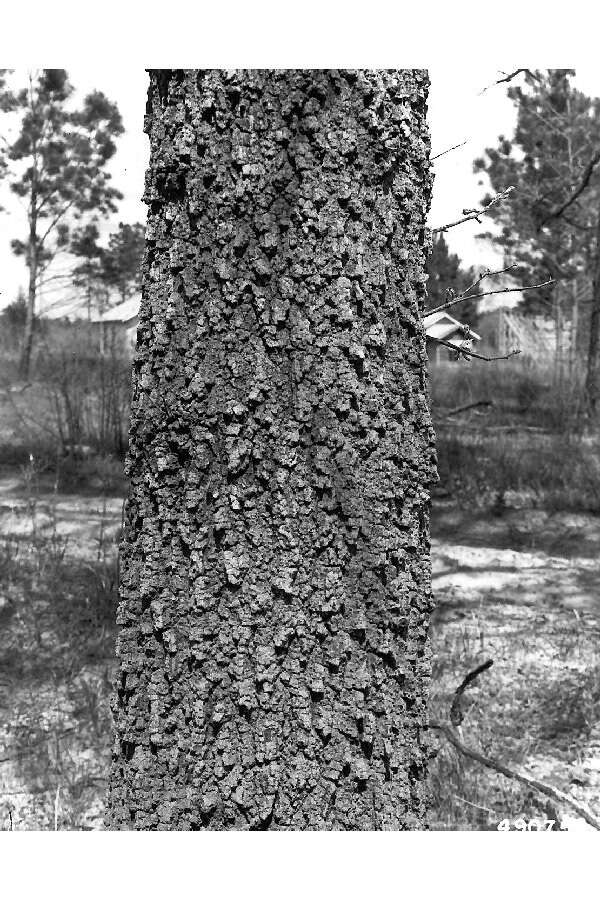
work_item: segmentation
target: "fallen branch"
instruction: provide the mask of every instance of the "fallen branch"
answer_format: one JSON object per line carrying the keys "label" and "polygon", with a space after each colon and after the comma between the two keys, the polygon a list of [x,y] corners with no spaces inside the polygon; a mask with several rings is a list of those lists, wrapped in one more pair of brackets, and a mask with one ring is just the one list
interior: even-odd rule
{"label": "fallen branch", "polygon": [[[484,755],[462,743],[452,727],[443,723],[431,722],[429,727],[442,732],[449,742],[465,756],[487,767],[521,783],[559,802],[566,804],[576,811],[581,817],[596,829],[600,831],[600,819],[585,805],[571,796],[524,773],[517,772],[500,762]],[[463,716],[460,706],[462,695],[470,683],[483,672],[490,668],[493,663],[491,659],[483,663],[467,674],[455,692],[455,696],[449,714],[450,720],[454,726],[461,725]]]}
{"label": "fallen branch", "polygon": [[483,672],[490,668],[493,664],[493,660],[489,659],[467,674],[455,692],[454,700],[450,709],[449,716],[451,722],[455,727],[462,723],[464,716],[461,708],[462,696],[469,684]]}
{"label": "fallen branch", "polygon": [[445,413],[446,418],[469,410],[475,408],[483,406],[488,407],[494,407],[494,401],[490,400],[480,400],[475,402],[474,402],[457,407],[452,409]]}
{"label": "fallen branch", "polygon": [[479,209],[467,209],[463,210],[463,218],[438,228],[432,230],[432,235],[445,232],[450,229],[466,222],[474,220],[481,224],[480,216],[488,212],[494,206],[503,201],[515,190],[514,186],[510,186],[492,198],[488,204]]}
{"label": "fallen branch", "polygon": [[526,774],[518,772],[499,762],[484,755],[462,743],[450,726],[441,723],[431,722],[430,727],[442,732],[449,742],[466,757],[521,783],[555,800],[569,806],[574,810],[589,824],[596,829],[600,831],[600,819],[588,807],[571,796]]}

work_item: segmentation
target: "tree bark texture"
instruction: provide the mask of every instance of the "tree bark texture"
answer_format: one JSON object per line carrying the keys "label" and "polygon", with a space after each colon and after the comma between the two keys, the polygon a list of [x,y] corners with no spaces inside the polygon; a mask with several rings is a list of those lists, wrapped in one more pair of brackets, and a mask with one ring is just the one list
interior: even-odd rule
{"label": "tree bark texture", "polygon": [[426,216],[430,199],[429,138],[425,119],[428,79],[423,71],[238,71],[152,70],[145,128],[152,144],[145,196],[149,209],[142,303],[133,379],[133,406],[127,470],[130,482],[121,552],[116,730],[106,824],[116,829],[408,829],[425,827],[427,758],[426,703],[430,666],[427,633],[432,602],[429,554],[429,485],[435,477],[435,453],[426,393],[426,358],[422,314],[425,294]]}

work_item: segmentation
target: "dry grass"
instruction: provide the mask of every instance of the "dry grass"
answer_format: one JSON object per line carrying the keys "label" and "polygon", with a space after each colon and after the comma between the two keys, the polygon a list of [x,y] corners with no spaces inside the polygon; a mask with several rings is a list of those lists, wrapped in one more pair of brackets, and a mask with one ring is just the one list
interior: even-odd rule
{"label": "dry grass", "polygon": [[[440,483],[437,492],[452,496],[464,507],[486,507],[498,515],[507,507],[516,505],[555,510],[578,510],[600,513],[600,435],[590,427],[583,414],[580,379],[552,383],[550,373],[540,372],[517,362],[495,366],[473,363],[465,367],[458,364],[434,367],[431,372],[431,394],[437,437]],[[457,416],[446,416],[449,409],[486,399],[495,404],[485,411],[474,409]]]}
{"label": "dry grass", "polygon": [[[114,669],[116,582],[116,503],[102,506],[102,498],[124,491],[120,459],[98,456],[87,459],[43,457],[24,432],[18,449],[14,432],[5,434],[4,461],[12,463],[14,517],[0,542],[0,829],[101,829],[110,737],[109,698]],[[480,597],[461,590],[439,590],[432,632],[434,658],[431,717],[445,720],[456,688],[466,673],[489,657],[495,663],[464,696],[463,742],[512,766],[519,767],[595,806],[600,790],[600,608],[568,609],[555,594],[532,595],[524,585],[521,594],[491,590]],[[453,545],[511,547],[518,553],[536,547],[551,555],[566,553],[566,539],[556,532],[558,514],[519,528],[515,506],[551,509],[599,510],[598,448],[566,394],[556,410],[548,384],[525,369],[440,367],[433,375],[434,413],[441,421],[444,409],[492,396],[497,405],[488,416],[470,412],[438,429],[441,482],[463,522],[448,528],[444,538]],[[439,829],[495,829],[502,819],[563,818],[565,813],[511,781],[463,758],[440,737],[438,754],[431,767],[432,827]],[[93,505],[83,507],[71,539],[64,529],[65,490],[100,500],[95,531],[89,528]],[[593,556],[598,551],[590,532],[578,531],[569,545],[573,554]],[[518,432],[521,424],[544,431]],[[434,529],[441,514],[434,509]]]}
{"label": "dry grass", "polygon": [[[495,758],[514,768],[522,767],[538,778],[597,808],[600,756],[600,619],[591,615],[577,616],[571,611],[537,603],[532,608],[489,601],[477,608],[446,605],[442,599],[432,631],[434,658],[431,718],[446,721],[454,693],[465,674],[490,657],[495,663],[466,694],[465,719],[461,727],[463,742],[489,757]],[[440,736],[439,754],[432,764],[431,784],[434,801],[431,827],[444,830],[495,830],[502,820],[546,818],[562,821],[570,811],[550,803],[546,798],[463,757]]]}
{"label": "dry grass", "polygon": [[2,426],[0,430],[0,465],[25,464],[30,453],[50,466],[55,464],[55,460],[81,451],[123,459],[128,439],[129,411],[131,384],[131,362],[119,344],[112,344],[100,355],[97,336],[84,322],[38,340],[30,382],[19,382],[16,372],[17,358],[14,348],[5,352],[0,362],[0,402],[2,409]]}
{"label": "dry grass", "polygon": [[57,491],[53,518],[52,502],[41,503],[35,471],[22,473],[29,527],[1,539],[0,553],[0,829],[94,829],[102,826],[104,789],[109,757],[110,724],[109,698],[114,669],[114,649],[117,584],[115,534],[99,522],[95,552],[84,554],[61,533],[56,510],[61,498]]}
{"label": "dry grass", "polygon": [[[557,539],[556,529],[567,510],[591,521],[600,511],[600,442],[598,432],[583,415],[580,375],[559,379],[516,360],[494,365],[479,364],[435,366],[430,373],[433,414],[436,424],[440,481],[436,493],[457,510],[454,527],[444,535],[447,542],[511,548],[518,552],[535,547],[555,556],[591,555],[581,561],[580,585],[568,585],[573,597],[592,597],[583,610],[572,609],[545,581],[536,587],[524,577],[510,588],[495,587],[493,567],[487,574],[488,591],[439,590],[432,634],[434,655],[431,719],[446,720],[454,691],[465,675],[488,657],[496,662],[467,693],[468,713],[462,726],[463,742],[484,754],[517,768],[523,766],[540,779],[593,805],[600,791],[600,606],[588,573],[598,548],[570,539],[568,527]],[[495,829],[501,820],[560,819],[566,813],[514,782],[464,758],[440,736],[438,756],[432,767],[433,827],[443,829]],[[492,408],[477,408],[455,416],[446,416],[450,409],[482,400],[492,400]],[[556,573],[557,585],[567,584],[577,566],[577,559]],[[508,584],[506,571],[497,571],[497,585]],[[535,525],[527,529],[532,510],[537,510]],[[454,577],[455,584],[466,584],[469,578]],[[462,530],[455,525],[461,515],[466,522]]]}

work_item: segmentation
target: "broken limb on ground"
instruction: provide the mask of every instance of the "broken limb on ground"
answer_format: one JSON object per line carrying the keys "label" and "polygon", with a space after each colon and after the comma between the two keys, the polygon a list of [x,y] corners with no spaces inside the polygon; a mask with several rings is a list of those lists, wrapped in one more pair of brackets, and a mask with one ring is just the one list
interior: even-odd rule
{"label": "broken limb on ground", "polygon": [[[500,518],[485,510],[473,514],[448,501],[437,501],[433,516],[433,583],[438,605],[432,628],[434,660],[431,719],[447,716],[454,692],[466,673],[491,656],[495,665],[464,692],[461,729],[464,742],[478,751],[529,773],[598,810],[600,779],[600,582],[596,561],[600,546],[600,523],[594,515],[508,509]],[[0,579],[0,827],[4,829],[102,829],[111,735],[109,704],[114,668],[116,581],[116,542],[121,522],[121,498],[58,493],[41,481],[34,496],[27,493],[22,480],[13,473],[0,478],[0,523],[2,561]],[[502,821],[555,819],[570,829],[591,827],[565,808],[549,807],[548,799],[464,757],[440,735],[438,755],[431,766],[432,806],[430,828],[452,830],[496,829]]]}
{"label": "broken limb on ground", "polygon": [[[437,603],[432,629],[434,661],[430,718],[444,719],[463,675],[492,656],[495,665],[464,692],[461,732],[464,743],[514,769],[518,769],[562,791],[599,813],[600,773],[600,575],[596,562],[600,546],[600,523],[594,515],[515,510],[506,511],[501,519],[462,510],[455,503],[439,501],[433,519],[433,585]],[[432,768],[432,787],[435,800],[431,827],[442,829],[496,829],[500,823],[553,819],[569,830],[592,828],[564,805],[556,804],[549,815],[549,799],[464,757],[440,735],[439,752]]]}

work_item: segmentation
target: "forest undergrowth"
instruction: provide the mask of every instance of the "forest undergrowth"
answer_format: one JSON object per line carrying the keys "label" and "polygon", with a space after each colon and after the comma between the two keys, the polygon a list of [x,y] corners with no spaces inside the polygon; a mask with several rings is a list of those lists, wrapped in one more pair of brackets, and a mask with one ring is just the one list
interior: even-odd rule
{"label": "forest undergrowth", "polygon": [[[455,690],[467,673],[490,658],[494,662],[466,692],[460,735],[464,744],[572,795],[600,813],[600,577],[595,572],[600,543],[600,483],[596,435],[586,424],[566,424],[574,409],[565,398],[561,411],[552,406],[554,395],[527,370],[489,375],[489,370],[439,367],[432,380],[433,412],[438,435],[440,483],[436,486],[432,517],[433,586],[437,604],[431,627],[433,656],[431,719],[447,721]],[[115,616],[117,593],[117,550],[125,485],[118,458],[62,459],[60,472],[53,466],[51,450],[23,464],[6,458],[0,477],[0,829],[101,830],[111,736],[109,701],[114,673]],[[553,821],[570,829],[582,825],[572,811],[461,755],[442,735],[435,735],[437,754],[431,765],[431,828],[447,830],[534,829],[536,822]],[[454,408],[481,400],[492,402],[457,413]]]}

